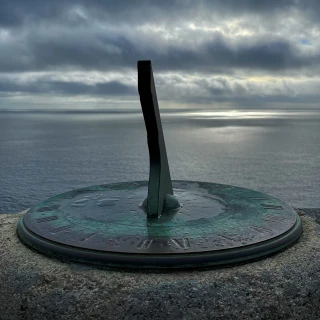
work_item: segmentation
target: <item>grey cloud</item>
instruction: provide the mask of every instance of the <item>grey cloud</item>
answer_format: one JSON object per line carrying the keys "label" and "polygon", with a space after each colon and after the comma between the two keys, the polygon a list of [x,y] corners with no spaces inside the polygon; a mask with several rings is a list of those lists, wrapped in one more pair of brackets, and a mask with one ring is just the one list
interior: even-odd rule
{"label": "grey cloud", "polygon": [[12,27],[22,25],[22,24],[35,22],[43,20],[44,21],[60,19],[67,19],[66,13],[70,7],[71,8],[78,3],[81,3],[81,1],[68,1],[58,0],[52,1],[30,0],[12,0],[8,1],[4,0],[1,0],[0,5],[0,26],[7,27]]}
{"label": "grey cloud", "polygon": [[[288,103],[296,105],[300,104],[303,105],[319,103],[320,96],[317,90],[320,80],[316,81],[301,80],[294,82],[290,85],[285,81],[256,83],[241,79],[221,77],[201,78],[192,78],[188,80],[185,78],[174,75],[163,75],[159,79],[157,87],[157,96],[160,101],[168,101],[185,105],[196,104],[229,103],[239,107],[243,106],[248,107],[260,107],[267,104]],[[101,82],[94,84],[86,84],[81,82],[50,80],[50,76],[42,76],[37,79],[29,80],[25,79],[23,83],[17,78],[8,77],[0,79],[0,97],[9,97],[15,94],[19,94],[24,93],[35,96],[41,94],[48,96],[62,95],[71,96],[77,96],[77,95],[93,97],[120,96],[125,97],[129,96],[138,103],[139,99],[137,85],[130,86],[117,81]],[[308,90],[304,90],[307,86]]]}
{"label": "grey cloud", "polygon": [[[293,97],[282,95],[270,95],[266,96],[253,94],[254,95],[225,95],[226,91],[222,90],[219,95],[212,94],[214,95],[207,97],[192,97],[188,98],[188,103],[192,104],[203,105],[211,105],[214,103],[226,103],[230,105],[234,105],[236,109],[247,108],[251,108],[258,109],[265,106],[279,108],[279,104],[295,106],[299,107],[301,109],[306,108],[311,105],[315,105],[318,109],[319,105],[320,96],[315,94],[316,95],[302,95],[297,97]],[[180,100],[176,100],[177,102]]]}
{"label": "grey cloud", "polygon": [[[313,67],[320,64],[320,52],[312,55],[300,55],[286,34],[269,38],[261,38],[250,36],[242,37],[242,42],[230,43],[230,39],[218,32],[212,32],[206,35],[207,38],[193,48],[185,41],[173,43],[167,42],[156,34],[141,33],[133,28],[144,23],[155,23],[161,21],[172,23],[179,19],[185,21],[198,15],[209,18],[211,10],[216,17],[220,11],[235,17],[242,12],[246,13],[255,12],[261,14],[267,14],[276,10],[282,12],[285,19],[288,8],[298,8],[307,10],[312,5],[316,12],[320,7],[317,1],[280,0],[260,1],[253,0],[211,1],[152,1],[142,0],[137,2],[121,0],[114,1],[62,0],[49,1],[37,0],[13,0],[0,2],[0,24],[5,25],[8,35],[0,39],[0,72],[64,69],[75,69],[105,71],[116,70],[120,68],[134,68],[137,60],[151,59],[158,70],[188,70],[194,72],[203,72],[232,74],[236,68],[276,71]],[[190,38],[195,40],[204,34],[190,31]],[[20,23],[24,25],[16,30],[9,27]],[[132,30],[120,28],[124,24],[132,26]],[[119,32],[111,27],[112,23],[119,25]],[[173,31],[168,26],[167,33]],[[101,18],[100,24],[94,24]]]}
{"label": "grey cloud", "polygon": [[41,79],[37,81],[29,83],[19,83],[15,81],[10,81],[2,79],[0,82],[0,92],[15,93],[19,92],[28,93],[62,94],[73,95],[132,95],[137,94],[137,88],[123,84],[117,81],[113,81],[91,85],[86,84],[79,82],[48,81]]}
{"label": "grey cloud", "polygon": [[104,34],[91,29],[73,30],[53,29],[48,35],[43,32],[31,33],[23,37],[16,36],[7,41],[7,45],[0,53],[0,72],[25,71],[59,69],[65,68],[104,71],[117,70],[124,68],[135,68],[137,60],[151,59],[158,70],[183,70],[216,73],[230,73],[234,69],[254,69],[276,71],[305,68],[320,64],[320,52],[312,56],[299,54],[293,45],[287,40],[283,38],[273,39],[243,39],[243,43],[230,44],[226,38],[221,34],[200,44],[197,49],[175,45],[169,45],[166,52],[160,52],[155,48],[145,48],[134,39],[130,40],[123,35]]}
{"label": "grey cloud", "polygon": [[179,16],[193,16],[204,7],[206,11],[232,13],[237,15],[250,12],[261,14],[272,13],[276,11],[286,11],[292,8],[297,8],[306,12],[306,14],[315,15],[315,11],[319,13],[320,5],[317,0],[271,0],[267,1],[245,0],[232,0],[228,1],[220,0],[174,1],[167,0],[157,1],[145,0],[135,1],[119,0],[115,1],[109,0],[98,0],[94,1],[88,0],[70,0],[66,1],[60,0],[51,1],[35,0],[3,0],[0,4],[0,25],[5,26],[11,26],[18,25],[32,21],[62,20],[71,23],[84,23],[85,17],[75,11],[73,15],[69,15],[70,11],[74,9],[80,9],[92,18],[108,19],[114,21],[126,21],[130,23],[146,21],[149,17],[150,21],[172,19],[174,16],[176,20]]}
{"label": "grey cloud", "polygon": [[[250,84],[227,81],[223,76],[210,83],[194,81],[190,83],[179,74],[190,75],[199,73],[206,77],[213,75],[231,75],[234,79],[241,74],[250,75],[254,74],[278,76],[300,74],[317,77],[320,69],[320,43],[317,36],[320,13],[320,0],[271,0],[267,1],[249,0],[156,1],[100,0],[57,0],[53,1],[33,0],[0,0],[0,92],[7,93],[23,92],[33,94],[94,95],[137,95],[136,87],[126,85],[120,81],[90,84],[79,81],[59,81],[51,79],[40,79],[28,82],[17,81],[1,80],[1,73],[14,73],[54,71],[62,75],[72,71],[95,71],[99,73],[135,69],[137,60],[152,59],[155,74],[173,73],[172,78],[157,76],[155,81],[166,89],[166,85],[173,87],[160,94],[166,99],[176,99],[170,93],[177,93],[176,100],[200,103],[235,101],[248,104],[264,101],[299,101],[300,98],[290,97],[290,90],[261,95],[258,87],[249,88]],[[304,88],[299,96],[309,101],[315,101],[317,95],[303,94],[309,90]],[[192,29],[184,28],[189,22],[195,23],[196,28]],[[159,29],[146,28],[141,30],[143,24],[148,24]],[[249,32],[237,33],[238,28]],[[169,38],[177,32],[177,38]],[[229,27],[228,23],[237,25]],[[207,96],[201,94],[205,91]],[[194,88],[198,86],[200,91]]]}

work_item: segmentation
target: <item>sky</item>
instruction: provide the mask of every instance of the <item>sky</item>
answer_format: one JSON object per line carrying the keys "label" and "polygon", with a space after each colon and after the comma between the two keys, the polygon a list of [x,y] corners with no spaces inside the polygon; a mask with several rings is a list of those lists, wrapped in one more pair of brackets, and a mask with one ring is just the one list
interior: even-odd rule
{"label": "sky", "polygon": [[52,1],[34,0],[0,0],[0,109],[16,110],[21,109],[136,109],[140,107],[137,83],[137,60],[151,60],[160,108],[203,108],[207,109],[228,108],[292,108],[297,109],[320,108],[320,0],[314,0],[197,0],[171,1],[139,0],[56,0]]}

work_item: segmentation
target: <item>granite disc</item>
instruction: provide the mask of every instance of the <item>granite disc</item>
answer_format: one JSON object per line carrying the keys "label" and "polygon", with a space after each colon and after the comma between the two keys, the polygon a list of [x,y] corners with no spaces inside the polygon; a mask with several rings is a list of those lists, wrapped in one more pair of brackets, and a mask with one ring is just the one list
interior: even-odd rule
{"label": "granite disc", "polygon": [[265,256],[288,247],[300,237],[302,230],[300,218],[292,208],[282,201],[269,195],[256,191],[229,185],[190,181],[172,181],[175,196],[182,206],[177,210],[164,212],[159,219],[148,218],[142,207],[142,201],[147,197],[148,181],[137,181],[93,186],[67,192],[48,199],[29,209],[20,221],[17,229],[18,235],[24,243],[41,252],[58,258],[94,264],[121,267],[156,268],[177,268],[228,264]]}

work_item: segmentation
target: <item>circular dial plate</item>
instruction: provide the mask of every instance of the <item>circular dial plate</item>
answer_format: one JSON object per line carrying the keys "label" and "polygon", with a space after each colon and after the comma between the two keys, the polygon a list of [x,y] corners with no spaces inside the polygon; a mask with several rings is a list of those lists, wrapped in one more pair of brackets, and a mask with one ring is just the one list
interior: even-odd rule
{"label": "circular dial plate", "polygon": [[210,252],[249,246],[278,237],[294,227],[297,221],[297,214],[292,208],[280,200],[269,195],[252,190],[228,185],[202,182],[184,181],[172,181],[175,195],[182,206],[178,211],[165,213],[158,219],[148,219],[146,214],[141,207],[142,201],[147,197],[148,181],[143,181],[110,184],[88,187],[68,192],[55,196],[44,201],[30,209],[23,218],[24,226],[30,234],[60,244],[73,247],[99,251],[120,253],[162,255],[185,253]]}

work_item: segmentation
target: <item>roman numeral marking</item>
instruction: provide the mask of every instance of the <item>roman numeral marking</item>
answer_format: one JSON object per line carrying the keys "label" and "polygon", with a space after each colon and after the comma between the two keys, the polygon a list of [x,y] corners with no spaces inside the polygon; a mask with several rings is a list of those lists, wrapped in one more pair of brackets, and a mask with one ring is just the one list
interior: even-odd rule
{"label": "roman numeral marking", "polygon": [[151,245],[153,241],[152,239],[145,239],[147,240],[142,240],[144,241],[140,242],[137,248],[140,249],[148,249]]}
{"label": "roman numeral marking", "polygon": [[57,228],[56,228],[50,231],[52,233],[57,233],[67,230],[71,228],[71,226],[65,226]]}
{"label": "roman numeral marking", "polygon": [[200,238],[196,244],[198,246],[202,248],[208,248],[208,240],[206,239],[202,239]]}
{"label": "roman numeral marking", "polygon": [[59,209],[60,205],[54,205],[50,206],[41,207],[36,211],[39,212],[44,212],[51,211]]}
{"label": "roman numeral marking", "polygon": [[79,241],[82,242],[86,241],[95,235],[97,233],[91,233],[93,234],[89,234],[88,236],[82,238],[81,237]]}
{"label": "roman numeral marking", "polygon": [[234,241],[236,240],[232,238],[224,235],[218,235],[219,237],[225,240]]}
{"label": "roman numeral marking", "polygon": [[39,223],[51,221],[59,219],[57,218],[59,217],[55,215],[53,216],[45,217],[37,219],[36,220],[37,223]]}
{"label": "roman numeral marking", "polygon": [[189,249],[190,247],[189,241],[188,238],[184,238],[182,239],[170,239],[171,241],[177,248],[182,249]]}
{"label": "roman numeral marking", "polygon": [[284,221],[285,219],[284,217],[273,215],[267,215],[265,216],[264,216],[263,220],[267,221],[278,222]]}
{"label": "roman numeral marking", "polygon": [[108,245],[114,247],[118,247],[120,246],[120,242],[119,239],[109,239],[108,241]]}
{"label": "roman numeral marking", "polygon": [[260,204],[264,209],[268,209],[281,210],[283,209],[283,207],[279,205],[262,204]]}
{"label": "roman numeral marking", "polygon": [[253,225],[249,227],[250,229],[258,232],[261,233],[265,234],[266,233],[272,234],[273,233],[271,229],[266,228]]}

